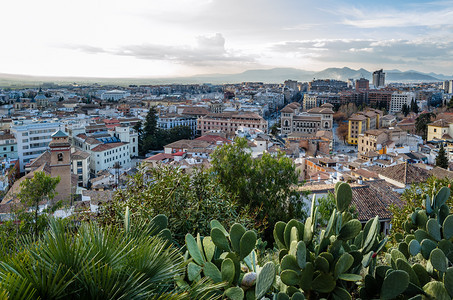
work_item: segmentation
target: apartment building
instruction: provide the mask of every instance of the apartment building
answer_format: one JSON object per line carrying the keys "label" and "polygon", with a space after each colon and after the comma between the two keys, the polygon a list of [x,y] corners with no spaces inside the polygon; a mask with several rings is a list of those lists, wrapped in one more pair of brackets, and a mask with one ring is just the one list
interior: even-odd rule
{"label": "apartment building", "polygon": [[377,129],[381,127],[381,119],[383,115],[382,111],[374,109],[368,109],[365,111],[359,112],[351,116],[348,120],[348,136],[347,140],[349,144],[356,145],[358,144],[358,137],[366,131],[372,129]]}
{"label": "apartment building", "polygon": [[358,142],[358,149],[359,153],[364,154],[371,151],[375,151],[379,154],[386,154],[389,149],[392,149],[405,146],[409,147],[410,151],[418,151],[418,145],[422,143],[420,137],[408,134],[407,132],[398,128],[393,128],[391,129],[373,129],[365,131],[364,133],[359,135]]}
{"label": "apartment building", "polygon": [[347,142],[350,144],[357,145],[358,143],[358,138],[360,134],[367,130],[367,119],[364,115],[358,114],[353,114],[348,120],[348,133]]}
{"label": "apartment building", "polygon": [[16,159],[18,158],[17,145],[16,139],[14,135],[10,133],[3,132],[0,136],[0,159],[5,159],[3,158],[12,159]]}
{"label": "apartment building", "polygon": [[160,129],[168,130],[178,126],[185,126],[190,128],[192,133],[192,136],[196,136],[198,131],[197,126],[197,117],[193,116],[185,116],[177,114],[167,114],[163,115],[158,116],[157,125]]}
{"label": "apartment building", "polygon": [[320,101],[317,94],[305,94],[303,100],[303,109],[306,110],[307,110],[320,106]]}
{"label": "apartment building", "polygon": [[39,122],[35,122],[31,120],[25,120],[23,121],[15,121],[11,128],[11,133],[15,136],[17,143],[17,152],[20,163],[20,173],[24,172],[26,164],[30,162],[31,160],[36,158],[48,149],[49,144],[52,139],[51,135],[59,130],[64,130],[63,125],[59,122],[49,122],[43,121]]}
{"label": "apartment building", "polygon": [[258,129],[264,132],[267,132],[267,121],[262,117],[255,113],[243,112],[222,112],[224,113],[213,114],[209,114],[203,117],[199,118],[197,122],[198,130],[200,130],[202,135],[206,134],[207,132],[214,131],[223,132],[230,136],[234,135],[237,130],[241,127],[253,128]]}
{"label": "apartment building", "polygon": [[415,99],[415,94],[411,92],[402,92],[404,93],[398,92],[394,92],[391,97],[390,109],[390,113],[400,113],[404,104],[410,106],[411,102],[411,101]]}
{"label": "apartment building", "polygon": [[128,143],[118,142],[109,143],[101,144],[87,151],[90,155],[90,168],[91,172],[95,174],[101,170],[105,170],[114,167],[117,162],[123,168],[129,168],[131,165],[131,160],[129,151],[129,147]]}
{"label": "apartment building", "polygon": [[90,153],[86,152],[79,149],[71,148],[71,165],[72,173],[77,176],[77,186],[82,187],[87,187],[90,176]]}

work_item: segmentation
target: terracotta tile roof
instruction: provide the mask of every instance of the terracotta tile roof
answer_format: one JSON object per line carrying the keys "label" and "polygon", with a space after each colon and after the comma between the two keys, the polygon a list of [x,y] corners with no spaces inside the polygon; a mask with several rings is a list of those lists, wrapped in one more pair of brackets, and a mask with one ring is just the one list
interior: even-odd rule
{"label": "terracotta tile roof", "polygon": [[205,141],[201,140],[180,140],[166,145],[164,148],[168,148],[185,149],[204,148],[205,148],[211,145],[211,144]]}
{"label": "terracotta tile roof", "polygon": [[404,125],[415,124],[415,121],[417,121],[413,118],[407,118],[403,119],[400,123],[399,121],[398,125]]}
{"label": "terracotta tile roof", "polygon": [[100,152],[108,150],[119,147],[125,145],[126,145],[126,143],[119,142],[115,143],[111,143],[103,144],[97,146],[90,150],[96,152]]}
{"label": "terracotta tile roof", "polygon": [[392,162],[389,160],[377,159],[373,162],[385,165],[390,165]]}
{"label": "terracotta tile roof", "polygon": [[428,171],[428,173],[440,179],[448,178],[449,180],[453,179],[453,172],[436,166],[431,170]]}
{"label": "terracotta tile roof", "polygon": [[443,127],[449,127],[449,122],[447,122],[447,121],[443,119],[438,119],[440,120],[437,120],[429,124],[428,125],[428,126]]}
{"label": "terracotta tile roof", "polygon": [[46,151],[32,161],[30,162],[28,166],[32,168],[37,168],[42,165],[46,163],[50,163],[51,159],[51,154],[49,150],[46,150]]}
{"label": "terracotta tile roof", "polygon": [[152,156],[145,159],[145,161],[161,161],[167,159],[172,159],[173,157],[173,155],[171,154],[162,153],[158,153],[158,154]]}
{"label": "terracotta tile roof", "polygon": [[[352,189],[352,205],[356,207],[358,215],[358,221],[365,222],[373,218],[378,215],[381,220],[386,219],[390,219],[392,215],[388,208],[392,204],[401,207],[403,204],[398,193],[393,190],[393,186],[387,183],[383,180],[376,180],[372,181],[365,181],[362,185],[354,183],[350,185]],[[297,189],[301,191],[309,191],[321,193],[333,192],[335,184],[317,184],[309,185],[307,184]]]}
{"label": "terracotta tile roof", "polygon": [[287,113],[294,113],[295,109],[290,107],[289,106],[288,104],[287,106],[285,106],[282,110],[281,108],[280,112]]}
{"label": "terracotta tile roof", "polygon": [[71,159],[74,160],[82,160],[87,158],[91,155],[90,154],[84,151],[80,150],[76,150],[75,152],[71,153]]}
{"label": "terracotta tile roof", "polygon": [[350,172],[353,174],[357,174],[355,175],[362,176],[364,178],[378,178],[378,174],[374,172],[364,169],[357,169]]}
{"label": "terracotta tile roof", "polygon": [[334,114],[333,110],[331,108],[321,107],[316,107],[314,108],[313,108],[309,110],[308,109],[308,113],[313,113],[330,114]]}
{"label": "terracotta tile roof", "polygon": [[397,165],[384,168],[381,169],[383,170],[375,171],[379,174],[383,176],[394,180],[407,185],[408,184],[417,183],[425,181],[429,178],[430,174],[426,170],[416,167],[411,164],[403,163],[405,164],[397,164]]}
{"label": "terracotta tile roof", "polygon": [[229,143],[231,143],[231,140],[228,139],[220,136],[214,135],[206,135],[199,137],[194,140],[196,140],[205,141],[209,143],[214,144],[218,142]]}
{"label": "terracotta tile roof", "polygon": [[366,120],[366,117],[362,115],[355,114],[353,115],[349,118],[349,120],[354,121],[362,121]]}
{"label": "terracotta tile roof", "polygon": [[380,220],[385,219],[391,219],[392,215],[389,209],[390,205],[393,204],[401,207],[404,205],[400,199],[400,195],[392,189],[391,185],[387,184],[384,180],[378,180],[374,181],[367,181],[364,186],[352,188],[353,196],[352,204],[356,207],[358,214],[358,221],[365,222],[377,215],[379,216]]}
{"label": "terracotta tile roof", "polygon": [[185,107],[181,113],[183,115],[206,115],[210,113],[206,108],[202,107]]}

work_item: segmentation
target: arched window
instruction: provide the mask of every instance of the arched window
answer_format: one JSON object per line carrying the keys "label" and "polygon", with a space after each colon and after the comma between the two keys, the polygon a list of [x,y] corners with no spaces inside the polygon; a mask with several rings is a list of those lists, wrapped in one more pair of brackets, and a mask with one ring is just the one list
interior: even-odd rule
{"label": "arched window", "polygon": [[325,122],[325,128],[328,128],[329,126],[328,122]]}
{"label": "arched window", "polygon": [[288,119],[287,121],[286,119],[284,123],[286,128],[287,126],[288,128],[289,124]]}
{"label": "arched window", "polygon": [[57,156],[57,160],[59,161],[63,161],[63,154],[62,153],[58,153]]}

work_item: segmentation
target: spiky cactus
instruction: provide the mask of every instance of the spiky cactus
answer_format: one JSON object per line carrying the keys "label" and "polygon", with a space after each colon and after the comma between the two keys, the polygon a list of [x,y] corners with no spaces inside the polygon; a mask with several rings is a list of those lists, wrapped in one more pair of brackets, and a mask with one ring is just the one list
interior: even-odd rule
{"label": "spiky cactus", "polygon": [[[398,296],[402,299],[408,299],[412,297],[420,297],[440,299],[451,299],[453,294],[453,217],[445,203],[450,196],[450,191],[449,187],[442,187],[437,194],[427,197],[424,208],[417,208],[413,213],[409,215],[403,225],[406,232],[404,236],[402,234],[396,235],[397,245],[386,253],[387,266],[380,266],[365,280],[364,285],[360,290],[360,296],[364,299],[372,299],[378,296],[382,299],[392,299]],[[414,258],[421,263],[412,263]]]}
{"label": "spiky cactus", "polygon": [[[214,283],[224,282],[226,286],[224,290],[218,292],[228,299],[261,299],[271,287],[274,282],[276,270],[273,262],[268,262],[262,267],[256,264],[257,257],[254,249],[257,241],[257,237],[256,233],[250,230],[246,230],[241,224],[235,224],[231,227],[229,233],[218,221],[214,220],[211,223],[211,235],[203,238],[199,234],[195,239],[191,234],[187,234],[185,238],[187,251],[186,259],[190,260],[187,266],[187,280],[191,282],[200,280],[202,276],[209,277]],[[187,284],[182,278],[178,284]]]}
{"label": "spiky cactus", "polygon": [[306,297],[310,299],[324,298],[343,299],[352,299],[349,292],[356,282],[363,279],[359,272],[364,268],[374,269],[376,262],[376,254],[383,249],[387,239],[379,240],[380,225],[378,217],[370,220],[362,231],[362,224],[347,211],[352,200],[352,191],[349,185],[345,183],[338,183],[335,187],[336,208],[331,215],[326,228],[319,232],[317,226],[318,209],[313,198],[310,215],[304,224],[296,220],[292,220],[287,223],[279,222],[274,226],[274,237],[279,248],[280,270],[279,276],[281,281],[279,297],[285,293],[287,298],[292,297]]}

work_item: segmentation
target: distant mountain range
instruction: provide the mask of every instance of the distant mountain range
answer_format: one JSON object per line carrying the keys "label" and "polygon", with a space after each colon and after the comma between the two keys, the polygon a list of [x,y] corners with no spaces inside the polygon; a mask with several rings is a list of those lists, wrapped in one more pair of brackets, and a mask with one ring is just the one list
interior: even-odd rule
{"label": "distant mountain range", "polygon": [[[281,68],[250,70],[241,73],[233,74],[213,74],[199,75],[184,77],[162,78],[106,78],[84,77],[71,77],[37,76],[17,75],[0,73],[0,86],[25,85],[38,85],[50,82],[63,84],[68,83],[89,84],[97,83],[103,85],[111,84],[116,85],[143,84],[171,84],[210,83],[214,84],[231,83],[238,83],[247,81],[271,83],[281,83],[286,80],[290,79],[304,82],[316,79],[333,79],[345,81],[349,79],[357,79],[363,77],[372,81],[372,72],[362,69],[356,70],[345,67],[343,68],[328,68],[318,72],[292,68]],[[412,70],[402,72],[398,70],[385,70],[386,76],[386,82],[435,82],[449,79],[453,79],[453,75],[450,76],[441,74],[431,73],[425,73]]]}

